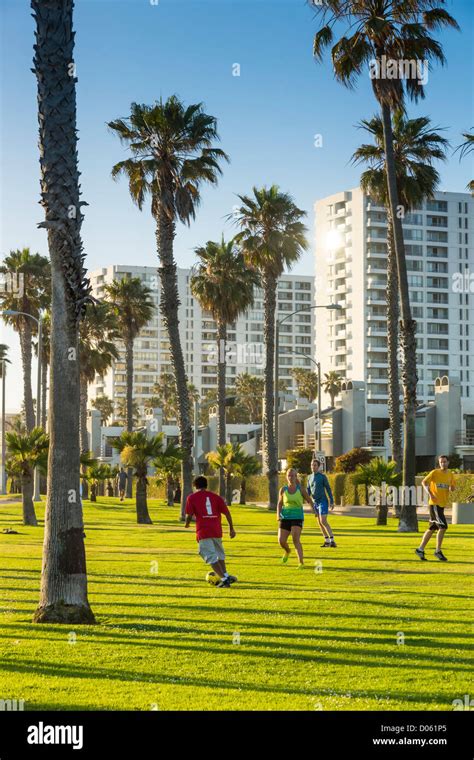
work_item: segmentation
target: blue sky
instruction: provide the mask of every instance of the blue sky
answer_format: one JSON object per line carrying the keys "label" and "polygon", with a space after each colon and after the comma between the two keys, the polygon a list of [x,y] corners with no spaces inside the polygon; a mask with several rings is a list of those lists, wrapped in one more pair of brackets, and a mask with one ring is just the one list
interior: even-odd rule
{"label": "blue sky", "polygon": [[[311,57],[312,39],[316,26],[311,9],[301,0],[160,0],[156,6],[148,0],[77,0],[75,12],[79,147],[83,199],[90,204],[85,210],[83,237],[89,270],[111,263],[155,264],[154,225],[148,210],[139,212],[129,198],[126,181],[113,182],[109,175],[112,165],[124,156],[124,149],[106,127],[106,121],[128,114],[131,101],[148,103],[176,92],[185,102],[203,101],[207,112],[217,117],[222,147],[231,157],[217,188],[204,188],[197,218],[190,228],[178,226],[175,249],[178,265],[187,266],[193,262],[193,247],[233,231],[225,219],[236,200],[235,193],[247,193],[253,185],[276,183],[293,195],[299,206],[308,212],[307,222],[312,236],[314,200],[357,184],[360,171],[349,164],[351,154],[363,138],[356,122],[373,114],[376,108],[368,75],[352,93],[334,81],[329,62],[318,66]],[[0,81],[1,158],[0,249],[2,256],[13,248],[27,246],[47,256],[46,234],[35,226],[43,219],[40,205],[35,78],[31,69],[34,24],[27,0],[3,0],[0,12],[2,77]],[[410,115],[430,115],[434,125],[447,127],[445,134],[454,147],[460,143],[460,133],[473,125],[473,0],[448,0],[447,9],[456,17],[464,32],[447,31],[441,38],[448,61],[445,68],[436,67],[430,72],[426,100],[409,108]],[[441,167],[441,190],[464,190],[472,170],[467,160],[460,165],[457,154]],[[18,342],[4,329],[2,339],[12,344],[12,375],[19,380]],[[310,249],[293,271],[301,273],[313,273],[313,255]],[[19,403],[19,383],[11,382],[7,404],[10,409]],[[314,147],[315,134],[322,135],[322,147]],[[233,64],[240,64],[240,76],[233,76]]]}

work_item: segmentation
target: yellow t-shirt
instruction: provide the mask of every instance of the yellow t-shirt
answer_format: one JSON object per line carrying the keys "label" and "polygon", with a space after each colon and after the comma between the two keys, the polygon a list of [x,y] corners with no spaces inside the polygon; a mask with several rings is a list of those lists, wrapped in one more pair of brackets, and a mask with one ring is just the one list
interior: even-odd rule
{"label": "yellow t-shirt", "polygon": [[455,479],[453,473],[448,470],[444,471],[440,469],[435,469],[428,474],[424,480],[425,484],[429,487],[431,493],[434,494],[434,499],[430,497],[429,499],[429,503],[443,508],[449,505],[450,499],[450,487],[455,485]]}

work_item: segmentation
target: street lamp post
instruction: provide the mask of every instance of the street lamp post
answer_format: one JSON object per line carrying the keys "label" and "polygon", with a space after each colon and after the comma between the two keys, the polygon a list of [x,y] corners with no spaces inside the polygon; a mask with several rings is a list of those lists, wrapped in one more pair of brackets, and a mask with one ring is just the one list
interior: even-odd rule
{"label": "street lamp post", "polygon": [[[1,315],[10,316],[25,316],[34,320],[38,326],[38,353],[37,376],[37,387],[36,410],[36,426],[41,427],[41,373],[42,351],[42,319],[40,314],[39,318],[27,313],[14,310],[4,310]],[[36,466],[34,473],[34,492],[33,501],[40,501],[40,475],[39,468]]]}
{"label": "street lamp post", "polygon": [[[294,311],[279,320],[276,320],[275,329],[275,349],[274,372],[274,435],[277,454],[277,459],[279,459],[279,397],[278,383],[279,381],[279,364],[278,360],[279,352],[279,334],[280,326],[283,322],[296,314],[320,308],[324,308],[328,310],[342,310],[341,306],[337,304],[328,304],[326,305],[314,305],[301,308]],[[319,362],[315,362],[305,354],[301,354],[312,360],[318,367],[318,442],[319,450],[321,450],[321,419],[320,415],[321,397],[321,371]],[[299,353],[289,350],[287,351],[291,353]]]}

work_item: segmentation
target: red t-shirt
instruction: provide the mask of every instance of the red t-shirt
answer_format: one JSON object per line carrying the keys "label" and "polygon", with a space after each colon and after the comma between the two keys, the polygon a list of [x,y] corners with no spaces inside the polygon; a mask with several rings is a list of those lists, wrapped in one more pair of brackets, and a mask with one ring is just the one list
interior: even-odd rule
{"label": "red t-shirt", "polygon": [[208,538],[222,538],[221,514],[229,514],[228,508],[224,500],[218,495],[210,491],[204,490],[199,490],[194,493],[189,495],[186,502],[186,514],[196,516],[196,535],[197,541]]}

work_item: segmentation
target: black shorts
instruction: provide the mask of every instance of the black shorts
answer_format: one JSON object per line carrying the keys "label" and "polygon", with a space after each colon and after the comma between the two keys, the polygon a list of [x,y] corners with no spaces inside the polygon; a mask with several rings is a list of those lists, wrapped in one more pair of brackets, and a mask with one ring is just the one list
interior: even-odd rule
{"label": "black shorts", "polygon": [[291,528],[295,526],[302,528],[303,528],[303,520],[293,519],[281,519],[280,522],[280,528],[287,531],[291,532]]}
{"label": "black shorts", "polygon": [[430,505],[429,509],[430,511],[430,515],[429,530],[437,530],[442,529],[446,530],[448,527],[446,519],[444,512],[444,508],[440,507],[436,505]]}

